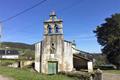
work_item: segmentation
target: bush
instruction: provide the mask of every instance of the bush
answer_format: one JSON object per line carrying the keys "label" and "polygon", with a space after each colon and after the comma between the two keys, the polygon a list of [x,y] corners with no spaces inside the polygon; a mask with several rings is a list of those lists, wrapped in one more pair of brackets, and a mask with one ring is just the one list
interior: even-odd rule
{"label": "bush", "polygon": [[90,80],[90,77],[93,75],[91,73],[85,72],[76,71],[72,72],[60,72],[60,74],[67,75],[67,76],[75,78],[77,80]]}
{"label": "bush", "polygon": [[112,65],[100,65],[102,66],[97,66],[97,68],[100,68],[102,70],[112,70],[116,69],[116,66]]}

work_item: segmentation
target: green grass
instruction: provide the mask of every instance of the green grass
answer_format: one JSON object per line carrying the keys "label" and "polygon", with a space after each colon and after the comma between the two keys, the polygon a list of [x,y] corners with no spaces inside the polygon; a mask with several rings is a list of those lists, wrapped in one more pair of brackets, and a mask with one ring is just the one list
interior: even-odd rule
{"label": "green grass", "polygon": [[15,79],[16,80],[73,80],[75,79],[62,75],[48,75],[37,73],[33,71],[31,71],[27,69],[17,69],[13,68],[3,67],[0,66],[0,75],[11,77]]}
{"label": "green grass", "polygon": [[105,72],[115,74],[120,74],[120,70],[105,70],[102,72]]}
{"label": "green grass", "polygon": [[8,60],[0,59],[0,65],[2,66],[6,66],[14,63],[18,61],[14,60]]}

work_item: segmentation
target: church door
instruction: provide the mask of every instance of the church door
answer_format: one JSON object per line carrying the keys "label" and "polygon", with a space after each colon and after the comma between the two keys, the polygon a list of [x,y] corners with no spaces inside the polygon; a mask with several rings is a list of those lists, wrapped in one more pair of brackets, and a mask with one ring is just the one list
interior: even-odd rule
{"label": "church door", "polygon": [[48,62],[48,74],[56,74],[58,71],[58,63],[56,62],[50,62],[52,61]]}

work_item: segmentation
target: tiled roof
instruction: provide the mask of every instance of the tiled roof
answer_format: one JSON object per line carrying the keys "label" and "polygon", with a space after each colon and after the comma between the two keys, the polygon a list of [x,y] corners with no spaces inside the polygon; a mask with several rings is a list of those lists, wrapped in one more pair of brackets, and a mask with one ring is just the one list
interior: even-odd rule
{"label": "tiled roof", "polygon": [[80,54],[73,54],[73,57],[77,57],[83,59],[87,61],[91,61],[90,60],[84,57],[79,55]]}
{"label": "tiled roof", "polygon": [[19,55],[20,53],[16,50],[0,50],[0,55]]}

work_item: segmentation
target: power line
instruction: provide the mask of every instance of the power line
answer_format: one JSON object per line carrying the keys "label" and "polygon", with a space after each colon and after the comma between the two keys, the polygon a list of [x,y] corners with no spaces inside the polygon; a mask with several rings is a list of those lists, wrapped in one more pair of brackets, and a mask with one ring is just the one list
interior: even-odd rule
{"label": "power line", "polygon": [[17,14],[10,17],[4,20],[0,21],[0,48],[2,48],[1,38],[2,36],[2,23],[6,22],[22,14],[38,6],[42,4],[48,0],[43,0],[38,3],[22,11],[18,13]]}
{"label": "power line", "polygon": [[4,20],[0,21],[0,23],[3,23],[8,21],[24,13],[40,5],[47,1],[48,0],[43,0],[38,3],[29,8],[26,9],[18,13],[17,14],[10,17]]}

